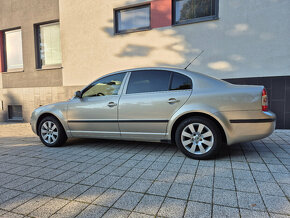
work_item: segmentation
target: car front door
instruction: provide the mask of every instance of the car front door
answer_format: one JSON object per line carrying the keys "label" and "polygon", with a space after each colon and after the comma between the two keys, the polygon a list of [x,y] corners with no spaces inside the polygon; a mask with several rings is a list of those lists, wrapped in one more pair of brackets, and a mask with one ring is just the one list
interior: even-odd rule
{"label": "car front door", "polygon": [[77,137],[111,138],[120,138],[120,131],[118,126],[117,117],[118,103],[120,96],[121,91],[126,73],[120,73],[118,74],[110,75],[102,78],[94,82],[82,91],[82,97],[80,98],[74,97],[68,104],[67,115],[68,121],[68,125],[71,132],[72,136]]}
{"label": "car front door", "polygon": [[174,113],[184,104],[191,94],[192,88],[192,82],[190,78],[184,75],[178,73],[162,70],[140,70],[131,72],[127,86],[122,95],[119,102],[119,124],[122,138],[131,139],[143,139],[146,137],[151,140],[159,140],[166,137],[166,128],[169,120]]}

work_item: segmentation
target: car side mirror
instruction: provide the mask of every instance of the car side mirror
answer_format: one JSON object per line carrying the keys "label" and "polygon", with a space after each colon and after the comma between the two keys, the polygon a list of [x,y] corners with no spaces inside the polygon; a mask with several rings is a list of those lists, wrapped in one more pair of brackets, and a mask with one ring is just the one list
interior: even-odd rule
{"label": "car side mirror", "polygon": [[75,97],[80,98],[82,98],[82,94],[81,91],[76,91],[75,93]]}

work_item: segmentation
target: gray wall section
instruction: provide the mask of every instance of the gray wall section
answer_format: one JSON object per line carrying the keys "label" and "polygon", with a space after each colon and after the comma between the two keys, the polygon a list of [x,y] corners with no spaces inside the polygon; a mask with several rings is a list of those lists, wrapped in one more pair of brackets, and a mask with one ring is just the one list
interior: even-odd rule
{"label": "gray wall section", "polygon": [[40,87],[22,88],[18,88],[0,89],[0,101],[3,101],[4,110],[1,110],[1,104],[0,107],[0,122],[8,120],[8,105],[22,105],[23,122],[29,122],[32,111],[42,105],[45,105],[61,101],[65,101],[72,97],[73,97],[75,91],[79,90],[83,88],[82,86],[73,86],[69,87]]}
{"label": "gray wall section", "polygon": [[22,33],[23,55],[23,63],[24,67],[23,72],[5,72],[0,74],[2,77],[3,88],[12,88],[35,87],[49,87],[62,86],[62,69],[44,70],[37,70],[36,67],[35,44],[34,29],[34,24],[50,21],[57,20],[59,19],[59,4],[58,0],[8,0],[0,0],[0,31],[1,31],[13,28],[21,27]]}
{"label": "gray wall section", "polygon": [[247,78],[229,79],[225,79],[225,80],[234,84],[255,85],[262,85],[266,88],[269,100],[269,109],[274,112],[277,116],[277,124],[276,129],[290,129],[290,76],[281,76],[279,77],[265,77]]}

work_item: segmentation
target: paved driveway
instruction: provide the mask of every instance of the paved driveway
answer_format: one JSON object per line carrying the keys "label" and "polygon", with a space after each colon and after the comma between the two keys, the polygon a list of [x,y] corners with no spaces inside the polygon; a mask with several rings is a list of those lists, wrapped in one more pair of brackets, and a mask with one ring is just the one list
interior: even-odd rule
{"label": "paved driveway", "polygon": [[23,215],[34,217],[96,217],[100,216],[109,217],[184,217],[286,217],[290,215],[290,131],[277,131],[270,137],[263,140],[233,146],[224,150],[216,160],[206,161],[198,161],[187,158],[172,145],[152,143],[91,140],[70,140],[67,145],[59,148],[47,148],[33,135],[28,124],[2,124],[0,128],[0,216],[7,217],[19,217]]}

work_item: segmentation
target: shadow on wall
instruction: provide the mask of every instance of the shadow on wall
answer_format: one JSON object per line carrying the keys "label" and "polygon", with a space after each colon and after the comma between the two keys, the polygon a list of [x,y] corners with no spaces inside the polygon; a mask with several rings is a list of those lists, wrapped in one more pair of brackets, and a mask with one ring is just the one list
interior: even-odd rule
{"label": "shadow on wall", "polygon": [[[248,2],[244,5],[236,2],[227,2],[227,10],[238,9],[242,16],[230,20],[225,16],[234,16],[233,12],[225,12],[220,20],[192,24],[188,25],[164,27],[136,33],[114,35],[114,23],[112,19],[107,20],[106,26],[102,29],[114,44],[116,43],[115,48],[110,51],[113,57],[117,57],[116,61],[120,61],[119,70],[125,69],[129,67],[144,67],[147,62],[151,66],[161,66],[184,67],[203,50],[206,51],[188,69],[198,71],[220,78],[245,77],[250,77],[254,74],[270,74],[278,67],[270,63],[277,59],[284,60],[287,56],[286,50],[281,47],[281,55],[277,53],[281,45],[274,41],[279,37],[279,32],[272,30],[266,25],[267,21],[260,23],[256,22],[253,17],[256,13],[250,14],[247,10],[250,4],[261,4]],[[164,13],[163,9],[156,7],[156,13]],[[127,1],[124,5],[134,3],[134,1]],[[275,3],[267,1],[268,7]],[[269,63],[270,67],[264,67]],[[143,59],[148,58],[148,62]],[[171,20],[168,16],[166,19]]]}

